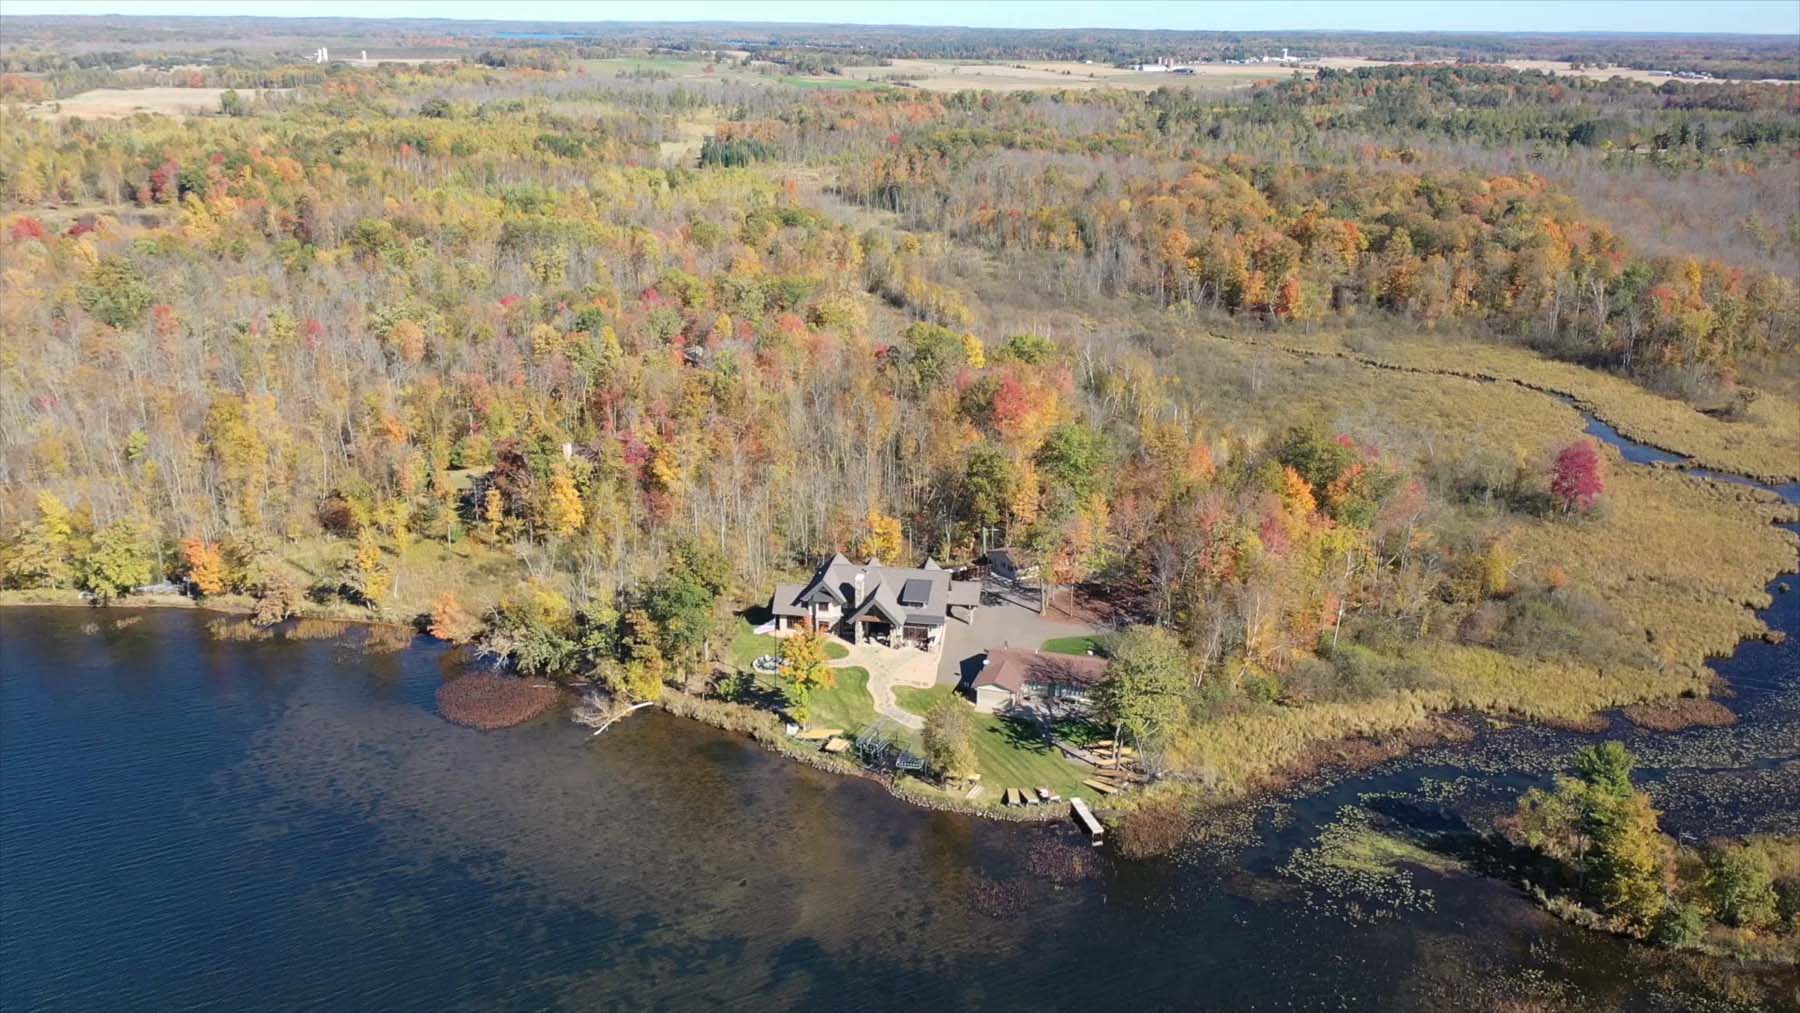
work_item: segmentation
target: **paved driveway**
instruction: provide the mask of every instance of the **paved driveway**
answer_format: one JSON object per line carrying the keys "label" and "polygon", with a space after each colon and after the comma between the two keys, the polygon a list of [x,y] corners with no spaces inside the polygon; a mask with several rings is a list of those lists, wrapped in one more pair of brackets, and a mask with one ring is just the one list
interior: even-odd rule
{"label": "paved driveway", "polygon": [[1032,610],[1013,603],[983,605],[976,609],[972,622],[968,623],[955,619],[949,621],[935,680],[939,685],[956,685],[972,677],[979,670],[982,658],[989,649],[1007,646],[1036,650],[1048,639],[1096,633],[1098,629],[1087,624],[1042,616]]}

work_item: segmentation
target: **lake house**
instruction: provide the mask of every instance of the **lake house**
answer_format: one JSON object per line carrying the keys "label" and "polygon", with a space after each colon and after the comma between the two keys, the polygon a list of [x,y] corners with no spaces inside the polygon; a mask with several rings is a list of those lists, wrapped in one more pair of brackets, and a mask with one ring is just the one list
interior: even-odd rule
{"label": "lake house", "polygon": [[859,564],[835,553],[805,584],[778,584],[771,599],[771,611],[778,631],[794,630],[804,619],[859,644],[867,640],[893,647],[910,646],[932,651],[940,647],[948,619],[968,622],[980,601],[980,583],[953,580],[951,574],[929,558],[918,568],[886,566],[872,560]]}

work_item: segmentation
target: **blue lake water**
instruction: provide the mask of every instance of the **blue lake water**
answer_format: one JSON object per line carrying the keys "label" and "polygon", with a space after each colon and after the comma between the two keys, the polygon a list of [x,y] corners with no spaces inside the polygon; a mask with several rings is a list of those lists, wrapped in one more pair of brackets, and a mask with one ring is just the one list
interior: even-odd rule
{"label": "blue lake water", "polygon": [[457,663],[436,645],[368,655],[333,640],[214,641],[199,612],[6,608],[0,625],[0,1009],[863,1008],[1475,1008],[1550,987],[1609,1006],[1684,994],[1691,982],[1658,979],[1647,951],[1556,924],[1502,882],[1417,870],[1411,881],[1433,898],[1421,909],[1323,890],[1279,871],[1343,806],[1378,794],[1418,820],[1456,819],[1429,787],[1439,779],[1478,778],[1467,797],[1546,773],[1480,774],[1480,756],[1547,755],[1562,745],[1435,751],[1257,810],[1262,834],[1195,846],[1168,860],[1126,862],[1065,826],[1021,827],[913,809],[865,781],[834,777],[775,757],[736,737],[649,711],[594,739],[558,715],[496,734],[451,727],[434,715],[434,690]]}

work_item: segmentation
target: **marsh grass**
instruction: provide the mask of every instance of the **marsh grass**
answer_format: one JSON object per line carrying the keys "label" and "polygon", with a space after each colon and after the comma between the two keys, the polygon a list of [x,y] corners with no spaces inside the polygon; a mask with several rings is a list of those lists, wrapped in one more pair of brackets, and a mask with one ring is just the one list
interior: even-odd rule
{"label": "marsh grass", "polygon": [[1800,404],[1778,392],[1760,391],[1749,413],[1731,422],[1696,410],[1693,406],[1652,392],[1627,379],[1547,357],[1519,345],[1419,334],[1398,338],[1385,332],[1378,337],[1364,331],[1289,332],[1264,341],[1272,347],[1290,348],[1313,354],[1351,357],[1384,367],[1515,383],[1571,397],[1628,437],[1691,458],[1703,466],[1779,482],[1800,477]]}
{"label": "marsh grass", "polygon": [[222,618],[209,621],[206,625],[207,632],[213,639],[230,642],[254,642],[274,639],[277,635],[274,629],[253,624],[246,619],[236,618]]}
{"label": "marsh grass", "polygon": [[355,649],[366,654],[391,654],[406,650],[412,645],[416,635],[414,630],[408,627],[383,624],[362,626],[352,642]]}
{"label": "marsh grass", "polygon": [[[1557,581],[1598,602],[1549,617],[1566,623],[1603,622],[1607,629],[1575,632],[1578,650],[1505,653],[1481,643],[1447,643],[1434,633],[1393,646],[1401,660],[1427,669],[1431,680],[1373,699],[1311,699],[1298,706],[1254,705],[1206,716],[1169,746],[1171,766],[1215,797],[1234,797],[1305,765],[1321,743],[1396,735],[1421,728],[1431,715],[1462,707],[1523,720],[1582,725],[1602,710],[1685,696],[1705,697],[1714,681],[1705,664],[1766,629],[1752,610],[1769,604],[1764,588],[1780,572],[1797,567],[1800,539],[1771,523],[1797,516],[1773,494],[1670,470],[1630,465],[1606,447],[1610,478],[1600,511],[1581,519],[1519,508],[1513,503],[1447,495],[1448,507],[1474,526],[1502,522],[1518,558],[1511,577],[1528,599]],[[1188,326],[1158,349],[1198,413],[1252,433],[1273,434],[1297,418],[1316,417],[1383,447],[1432,476],[1482,454],[1542,473],[1556,450],[1584,434],[1578,409],[1518,384],[1480,381],[1478,375],[1499,376],[1566,393],[1597,406],[1622,431],[1734,470],[1780,477],[1799,466],[1800,420],[1726,423],[1638,388],[1624,380],[1545,359],[1521,348],[1426,337],[1378,338],[1352,331],[1215,337]],[[1347,355],[1378,359],[1413,372],[1364,366]],[[1763,416],[1778,415],[1782,405],[1769,395],[1757,402]],[[1276,341],[1324,356],[1304,359],[1276,349]]]}
{"label": "marsh grass", "polygon": [[347,620],[303,618],[295,621],[283,631],[284,638],[299,640],[327,640],[342,637],[358,628],[357,624]]}
{"label": "marsh grass", "polygon": [[1692,727],[1725,727],[1736,723],[1738,716],[1727,707],[1713,700],[1693,698],[1679,698],[1670,700],[1630,706],[1623,709],[1624,716],[1635,725],[1655,731],[1670,732]]}

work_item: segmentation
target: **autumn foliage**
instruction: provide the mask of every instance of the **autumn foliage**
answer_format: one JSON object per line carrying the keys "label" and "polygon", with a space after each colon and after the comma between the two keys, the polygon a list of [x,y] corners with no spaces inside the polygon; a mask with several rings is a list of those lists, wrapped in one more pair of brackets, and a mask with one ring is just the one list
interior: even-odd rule
{"label": "autumn foliage", "polygon": [[1594,440],[1584,438],[1571,444],[1559,452],[1554,462],[1550,486],[1551,492],[1565,511],[1585,513],[1591,511],[1598,502],[1606,487],[1606,475],[1605,462]]}
{"label": "autumn foliage", "polygon": [[180,547],[188,578],[197,593],[203,596],[214,596],[224,593],[227,589],[223,556],[218,545],[197,537],[182,540]]}

